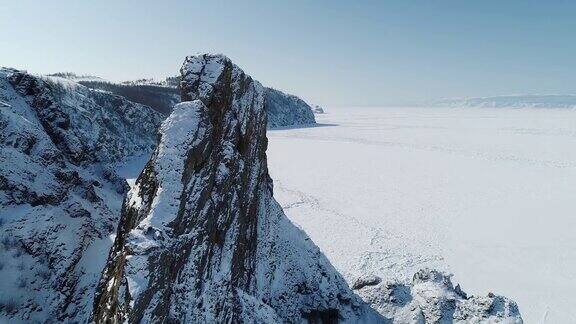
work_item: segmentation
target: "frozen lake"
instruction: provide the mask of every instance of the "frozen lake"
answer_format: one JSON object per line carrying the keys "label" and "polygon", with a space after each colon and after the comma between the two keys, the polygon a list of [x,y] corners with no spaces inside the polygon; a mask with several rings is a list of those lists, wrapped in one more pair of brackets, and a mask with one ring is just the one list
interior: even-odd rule
{"label": "frozen lake", "polygon": [[526,323],[575,323],[576,283],[576,110],[552,109],[511,109],[391,108],[334,108],[317,117],[320,127],[269,131],[269,168],[275,187],[275,196],[291,219],[305,230],[348,280],[360,272],[406,280],[421,267],[432,267],[454,273],[454,281],[470,294],[483,295],[491,292],[507,296],[517,301]]}

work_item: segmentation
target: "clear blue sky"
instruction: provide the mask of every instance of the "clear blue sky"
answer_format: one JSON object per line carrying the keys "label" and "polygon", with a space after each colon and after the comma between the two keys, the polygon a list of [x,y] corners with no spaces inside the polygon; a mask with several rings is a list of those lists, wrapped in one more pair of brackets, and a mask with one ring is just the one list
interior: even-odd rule
{"label": "clear blue sky", "polygon": [[51,1],[0,0],[0,65],[21,68],[38,73],[65,71],[95,74],[111,80],[119,80],[176,75],[184,56],[201,52],[225,53],[248,73],[265,84],[299,95],[312,102],[327,105],[383,105],[409,103],[446,97],[477,96],[523,93],[576,93],[576,1],[489,1],[403,1],[154,1]]}

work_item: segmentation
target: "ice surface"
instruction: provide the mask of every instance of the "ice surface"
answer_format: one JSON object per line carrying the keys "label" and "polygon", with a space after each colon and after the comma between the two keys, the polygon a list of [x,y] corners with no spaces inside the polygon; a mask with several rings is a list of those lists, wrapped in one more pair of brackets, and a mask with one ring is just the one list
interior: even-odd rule
{"label": "ice surface", "polygon": [[322,127],[268,131],[269,143],[268,153],[270,173],[275,185],[274,194],[289,218],[301,226],[351,283],[360,274],[376,274],[384,279],[395,278],[407,280],[419,269],[427,266],[455,273],[454,282],[461,284],[466,291],[484,296],[490,291],[516,300],[526,323],[570,323],[576,321],[576,315],[570,311],[576,299],[576,223],[573,191],[576,175],[576,111],[543,109],[363,108],[330,108],[328,114],[315,116]]}

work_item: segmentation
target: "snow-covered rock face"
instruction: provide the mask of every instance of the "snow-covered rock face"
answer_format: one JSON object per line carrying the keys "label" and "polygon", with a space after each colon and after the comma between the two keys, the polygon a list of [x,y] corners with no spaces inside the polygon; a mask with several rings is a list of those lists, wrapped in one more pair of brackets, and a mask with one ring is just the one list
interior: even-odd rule
{"label": "snow-covered rock face", "polygon": [[409,285],[396,282],[383,282],[377,277],[369,276],[356,280],[357,286],[355,290],[363,299],[371,304],[376,310],[394,323],[496,323],[500,322],[509,323],[523,323],[517,306],[514,302],[504,297],[491,294],[484,297],[467,296],[458,285],[454,287],[449,276],[434,270],[424,269],[419,271],[414,275],[413,282]]}
{"label": "snow-covered rock face", "polygon": [[312,109],[313,113],[316,114],[323,114],[325,113],[324,109],[320,106],[318,105],[314,105]]}
{"label": "snow-covered rock face", "polygon": [[365,301],[356,295],[310,239],[289,221],[272,195],[272,182],[268,174],[266,151],[267,144],[264,88],[222,55],[187,56],[182,69],[182,103],[176,106],[170,117],[161,125],[159,145],[124,202],[118,233],[97,291],[92,318],[95,322],[236,322],[261,323],[294,322],[329,323],[334,322],[393,323],[484,322],[522,322],[516,304],[502,297],[469,298],[444,275],[433,270],[423,270],[416,274],[412,285],[384,282],[378,277],[366,276],[356,281],[353,286]]}
{"label": "snow-covered rock face", "polygon": [[118,221],[120,204],[126,185],[106,164],[137,152],[149,151],[155,140],[155,131],[162,117],[146,107],[131,103],[117,96],[93,92],[86,88],[69,81],[58,83],[53,79],[45,80],[16,70],[2,69],[0,73],[0,150],[0,297],[0,322],[50,322],[84,320],[89,317],[93,294],[112,241],[109,236],[114,233]]}
{"label": "snow-covered rock face", "polygon": [[160,120],[158,114],[152,113],[147,108],[129,101],[121,97],[91,90],[78,84],[65,79],[55,78],[42,79],[22,72],[15,72],[10,75],[9,80],[13,87],[33,109],[44,129],[50,136],[57,147],[75,163],[116,161],[139,152],[151,150],[155,146],[153,134]]}
{"label": "snow-covered rock face", "polygon": [[93,321],[126,320],[130,322],[265,322],[313,322],[383,320],[349,289],[346,283],[307,236],[290,222],[272,196],[272,182],[268,174],[266,158],[266,115],[264,105],[264,88],[222,55],[188,56],[181,70],[183,103],[179,104],[162,126],[159,146],[125,201],[117,236],[95,300]]}
{"label": "snow-covered rock face", "polygon": [[297,126],[315,124],[315,118],[311,107],[304,101],[298,97],[284,93],[278,90],[271,88],[265,88],[265,106],[268,116],[268,127],[270,128],[292,126]]}

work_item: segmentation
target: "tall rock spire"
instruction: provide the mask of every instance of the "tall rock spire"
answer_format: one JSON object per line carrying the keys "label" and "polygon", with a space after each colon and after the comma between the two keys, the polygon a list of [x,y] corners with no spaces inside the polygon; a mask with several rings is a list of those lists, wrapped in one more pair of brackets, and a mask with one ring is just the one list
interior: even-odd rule
{"label": "tall rock spire", "polygon": [[347,284],[308,237],[289,221],[272,195],[272,182],[268,174],[266,154],[267,142],[263,87],[222,55],[188,56],[181,69],[183,103],[179,104],[161,127],[158,147],[124,202],[118,233],[95,298],[94,321],[169,322],[175,320],[182,322],[298,322],[308,320],[312,322],[355,321],[363,320],[384,321],[348,288]]}

